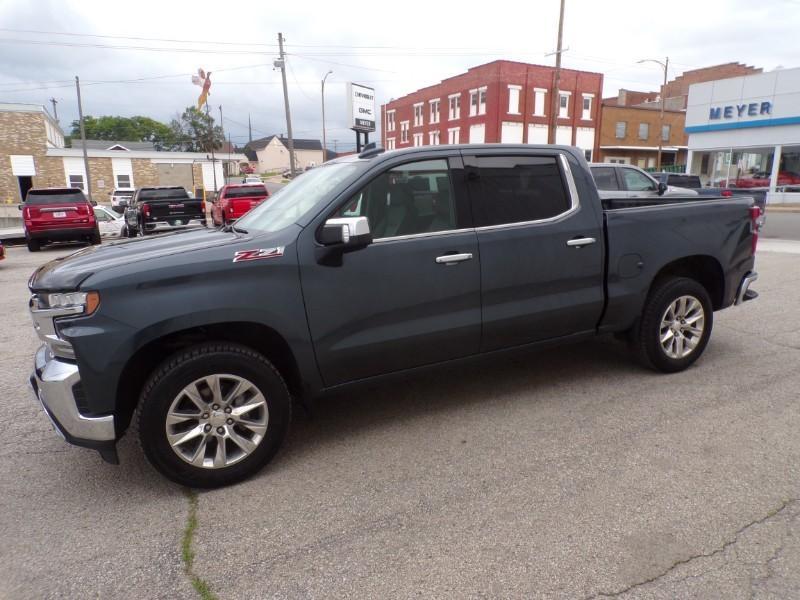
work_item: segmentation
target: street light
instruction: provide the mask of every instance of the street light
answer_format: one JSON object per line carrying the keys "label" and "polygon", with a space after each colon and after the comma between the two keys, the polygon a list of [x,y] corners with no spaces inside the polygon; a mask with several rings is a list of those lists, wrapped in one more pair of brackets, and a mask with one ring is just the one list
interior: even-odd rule
{"label": "street light", "polygon": [[662,67],[663,71],[663,83],[661,89],[660,118],[659,122],[660,126],[658,134],[658,145],[657,166],[657,170],[660,171],[661,167],[662,148],[663,138],[665,95],[668,73],[669,59],[667,56],[664,62],[654,59],[644,59],[637,61],[638,63],[653,62]]}
{"label": "street light", "polygon": [[323,158],[323,163],[326,161],[327,157],[326,136],[325,115],[325,102],[324,98],[325,82],[328,76],[334,72],[331,70],[329,70],[322,79],[321,83],[322,93],[321,92],[322,100],[322,116]]}

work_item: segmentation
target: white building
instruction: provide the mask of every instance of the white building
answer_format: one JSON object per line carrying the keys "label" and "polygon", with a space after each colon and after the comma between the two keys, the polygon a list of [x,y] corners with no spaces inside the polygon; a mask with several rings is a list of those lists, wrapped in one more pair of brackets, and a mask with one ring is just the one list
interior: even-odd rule
{"label": "white building", "polygon": [[688,135],[688,171],[694,174],[699,174],[705,185],[768,190],[767,201],[771,203],[800,202],[800,67],[691,85],[689,91],[685,129]]}

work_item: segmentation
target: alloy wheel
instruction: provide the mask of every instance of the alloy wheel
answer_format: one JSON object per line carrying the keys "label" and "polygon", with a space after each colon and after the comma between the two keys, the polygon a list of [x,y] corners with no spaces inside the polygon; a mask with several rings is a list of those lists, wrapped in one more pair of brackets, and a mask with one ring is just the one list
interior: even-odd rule
{"label": "alloy wheel", "polygon": [[705,326],[705,313],[701,302],[693,296],[683,295],[671,302],[663,315],[660,322],[659,339],[662,349],[669,358],[676,359],[683,359],[692,353],[702,338]]}

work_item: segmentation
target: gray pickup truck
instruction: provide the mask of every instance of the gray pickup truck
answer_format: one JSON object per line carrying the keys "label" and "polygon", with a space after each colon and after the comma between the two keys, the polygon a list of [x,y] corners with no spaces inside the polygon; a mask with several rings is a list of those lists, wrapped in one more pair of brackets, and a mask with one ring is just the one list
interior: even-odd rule
{"label": "gray pickup truck", "polygon": [[255,473],[275,455],[289,426],[292,402],[368,379],[486,353],[613,333],[628,341],[639,361],[660,372],[678,372],[698,360],[710,338],[714,312],[756,297],[753,289],[758,210],[749,199],[600,199],[587,163],[579,152],[570,147],[486,144],[425,147],[390,152],[374,149],[329,162],[304,174],[234,224],[221,229],[187,231],[87,248],[39,267],[30,280],[32,318],[42,341],[29,382],[56,429],[71,443],[96,449],[108,462],[117,462],[116,443],[134,421],[146,457],[164,476],[188,486],[210,487],[232,483]]}

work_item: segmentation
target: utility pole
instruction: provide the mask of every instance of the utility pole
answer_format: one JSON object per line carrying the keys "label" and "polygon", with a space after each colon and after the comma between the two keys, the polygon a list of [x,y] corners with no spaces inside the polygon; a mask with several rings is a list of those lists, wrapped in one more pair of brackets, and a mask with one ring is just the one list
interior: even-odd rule
{"label": "utility pole", "polygon": [[52,104],[54,113],[54,118],[58,124],[57,106],[58,101],[53,97],[49,99]]}
{"label": "utility pole", "polygon": [[75,77],[79,117],[79,122],[83,156],[86,179],[86,189],[88,197],[91,201],[91,182],[86,141],[84,121],[82,109],[82,105],[79,81],[79,76]]}
{"label": "utility pole", "polygon": [[283,37],[281,32],[278,36],[280,59],[274,62],[274,66],[281,68],[287,128],[289,156],[290,158],[290,171],[293,177],[296,171],[295,164],[295,160],[294,145],[292,131],[290,109],[286,74],[285,55],[283,47]]}
{"label": "utility pole", "polygon": [[208,140],[210,148],[212,165],[212,171],[214,191],[215,195],[218,189],[216,176],[214,144],[213,127],[213,120],[210,116],[210,110],[208,102],[206,100],[206,112],[208,119]]}
{"label": "utility pole", "polygon": [[321,84],[322,92],[321,90],[322,102],[322,137],[323,157],[322,162],[324,163],[327,159],[326,133],[325,118],[325,98],[324,94],[326,77],[334,72],[330,69],[323,78]]}
{"label": "utility pole", "polygon": [[248,114],[248,143],[252,143],[252,133],[251,118],[250,114]]}
{"label": "utility pole", "polygon": [[554,76],[554,81],[552,91],[551,106],[550,125],[548,133],[548,143],[554,144],[556,140],[557,116],[560,103],[560,96],[559,92],[561,69],[562,41],[563,35],[563,27],[565,4],[565,0],[560,0],[560,10],[556,56],[556,62]]}
{"label": "utility pole", "polygon": [[[225,137],[224,129],[223,114],[222,105],[218,106],[220,117],[220,125],[223,141],[224,143]],[[223,172],[224,182],[227,178],[227,165],[223,163],[223,168],[224,166]],[[221,162],[223,162],[222,160],[221,158]]]}

